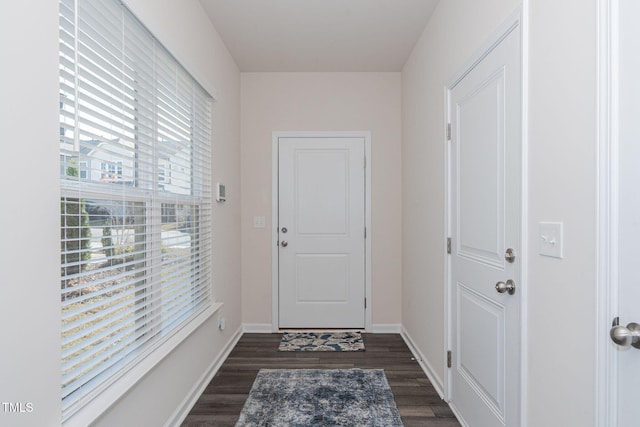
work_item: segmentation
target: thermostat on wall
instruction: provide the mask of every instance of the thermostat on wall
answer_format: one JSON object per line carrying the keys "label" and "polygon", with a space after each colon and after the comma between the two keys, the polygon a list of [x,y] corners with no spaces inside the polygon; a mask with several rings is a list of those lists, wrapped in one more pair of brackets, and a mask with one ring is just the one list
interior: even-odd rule
{"label": "thermostat on wall", "polygon": [[217,184],[217,193],[216,200],[219,202],[225,202],[226,200],[226,190],[225,185],[219,182]]}

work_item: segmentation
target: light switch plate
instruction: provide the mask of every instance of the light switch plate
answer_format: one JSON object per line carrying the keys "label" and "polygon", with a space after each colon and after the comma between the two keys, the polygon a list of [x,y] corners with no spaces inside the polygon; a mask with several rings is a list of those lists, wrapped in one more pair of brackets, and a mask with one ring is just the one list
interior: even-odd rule
{"label": "light switch plate", "polygon": [[539,239],[540,255],[558,258],[563,258],[563,224],[558,222],[539,222]]}
{"label": "light switch plate", "polygon": [[266,226],[266,218],[263,216],[254,216],[253,220],[253,224],[254,228],[265,228]]}

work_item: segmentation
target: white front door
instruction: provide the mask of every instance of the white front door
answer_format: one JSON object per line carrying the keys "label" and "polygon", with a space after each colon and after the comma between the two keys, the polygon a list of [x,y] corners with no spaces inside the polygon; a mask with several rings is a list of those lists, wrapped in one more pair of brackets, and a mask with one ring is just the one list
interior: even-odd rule
{"label": "white front door", "polygon": [[[620,325],[625,327],[630,323],[640,324],[640,270],[639,266],[640,254],[640,29],[637,24],[640,17],[640,3],[636,0],[619,0],[619,17],[618,36],[618,142],[619,146],[618,163],[618,222],[619,226],[617,239],[618,279],[617,311],[614,315],[618,317]],[[615,350],[617,385],[617,405],[618,427],[627,427],[638,426],[640,422],[635,406],[640,402],[640,349],[629,345],[619,346],[612,345]]]}
{"label": "white front door", "polygon": [[450,197],[449,224],[451,240],[449,295],[451,367],[449,371],[450,403],[455,412],[467,425],[482,427],[505,426],[514,427],[520,424],[521,318],[521,240],[522,160],[520,29],[517,25],[449,90],[449,115],[451,126],[449,160],[449,193]]}
{"label": "white front door", "polygon": [[279,289],[279,328],[365,328],[365,139],[361,137],[279,137],[278,173]]}

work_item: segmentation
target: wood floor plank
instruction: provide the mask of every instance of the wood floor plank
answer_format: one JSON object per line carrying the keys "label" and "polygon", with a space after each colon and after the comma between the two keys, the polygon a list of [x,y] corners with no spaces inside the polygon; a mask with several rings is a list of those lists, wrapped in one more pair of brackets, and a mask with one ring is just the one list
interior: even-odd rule
{"label": "wood floor plank", "polygon": [[399,334],[363,334],[366,350],[362,352],[277,352],[282,334],[244,334],[230,353],[218,372],[208,385],[184,421],[181,427],[223,427],[235,425],[255,379],[260,369],[348,369],[352,368],[375,369],[384,369],[405,427],[459,427],[460,425],[446,402],[442,401]]}

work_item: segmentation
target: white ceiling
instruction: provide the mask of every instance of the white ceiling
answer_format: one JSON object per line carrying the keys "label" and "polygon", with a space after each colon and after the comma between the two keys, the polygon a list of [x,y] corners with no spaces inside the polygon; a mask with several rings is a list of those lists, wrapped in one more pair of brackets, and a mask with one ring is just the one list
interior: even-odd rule
{"label": "white ceiling", "polygon": [[293,71],[400,71],[424,29],[438,0],[200,0],[200,1],[242,72]]}

